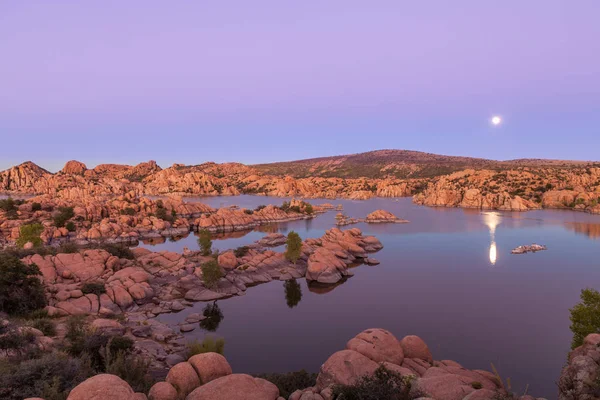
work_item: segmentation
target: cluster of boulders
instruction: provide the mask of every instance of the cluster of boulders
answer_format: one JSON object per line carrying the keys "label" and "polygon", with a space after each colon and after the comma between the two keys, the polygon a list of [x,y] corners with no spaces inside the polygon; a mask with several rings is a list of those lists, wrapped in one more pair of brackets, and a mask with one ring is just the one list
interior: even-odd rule
{"label": "cluster of boulders", "polygon": [[292,221],[297,220],[314,218],[320,210],[316,206],[316,211],[310,214],[301,212],[285,211],[278,206],[269,205],[261,209],[254,211],[243,209],[219,208],[216,213],[208,214],[204,214],[193,222],[193,226],[195,230],[200,230],[204,229],[210,232],[226,232],[250,230],[258,226],[271,223]]}
{"label": "cluster of boulders", "polygon": [[424,190],[413,197],[414,203],[430,206],[437,206],[522,211],[544,208],[555,209],[570,209],[589,212],[595,214],[600,213],[600,168],[572,169],[538,169],[529,168],[521,170],[507,170],[500,173],[496,171],[470,169],[434,178],[429,182]]}
{"label": "cluster of boulders", "polygon": [[344,226],[358,223],[362,222],[371,223],[406,223],[410,222],[396,216],[392,213],[388,211],[384,210],[377,210],[367,215],[367,217],[363,219],[352,218],[342,213],[338,213],[335,218],[336,218],[336,226]]}
{"label": "cluster of boulders", "polygon": [[347,267],[358,260],[363,260],[368,259],[368,254],[380,250],[383,246],[379,240],[373,236],[363,236],[361,230],[357,228],[350,229],[343,231],[337,228],[332,228],[325,233],[320,239],[307,239],[304,243],[303,250],[309,254],[306,273],[306,280],[330,284],[335,283],[353,274]]}
{"label": "cluster of boulders", "polygon": [[406,223],[410,221],[408,221],[400,218],[388,211],[382,210],[377,210],[367,215],[364,222],[371,223]]}
{"label": "cluster of boulders", "polygon": [[114,315],[130,308],[136,303],[140,304],[151,299],[154,295],[154,291],[149,283],[152,275],[141,266],[138,262],[113,256],[104,250],[94,249],[73,253],[41,256],[37,254],[25,257],[22,261],[27,264],[35,264],[40,268],[49,299],[48,312],[51,316],[97,314],[107,316]]}
{"label": "cluster of boulders", "polygon": [[[372,376],[381,367],[401,377],[406,387],[398,387],[397,391],[408,390],[411,398],[438,400],[473,400],[518,399],[505,389],[499,377],[493,373],[482,370],[470,370],[451,360],[434,361],[428,346],[420,337],[410,335],[399,340],[389,331],[382,329],[367,329],[348,341],[345,349],[332,354],[320,368],[315,387],[299,389],[290,395],[288,400],[332,400],[337,385],[353,385],[359,383],[363,378]],[[73,389],[68,396],[68,400],[177,400],[181,399],[192,400],[286,400],[280,394],[278,388],[271,382],[245,374],[234,374],[230,365],[222,355],[215,353],[204,353],[195,355],[172,366],[164,380],[154,384],[148,393],[136,393],[126,382],[114,375],[102,374],[88,379]],[[583,364],[582,358],[589,358],[598,367],[594,359],[600,339],[589,340],[571,359]],[[519,400],[536,400],[531,395],[520,396]],[[567,400],[577,397],[560,397]],[[580,381],[587,377],[582,375]]]}

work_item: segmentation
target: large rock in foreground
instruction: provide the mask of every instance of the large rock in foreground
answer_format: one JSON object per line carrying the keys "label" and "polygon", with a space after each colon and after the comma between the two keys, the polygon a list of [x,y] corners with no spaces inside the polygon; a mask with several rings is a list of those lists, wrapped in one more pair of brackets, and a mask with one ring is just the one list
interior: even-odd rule
{"label": "large rock in foreground", "polygon": [[219,378],[199,387],[187,396],[186,400],[248,400],[276,400],[279,396],[279,390],[275,385],[263,379],[257,378],[244,374],[233,374]]}
{"label": "large rock in foreground", "polygon": [[401,365],[404,359],[404,354],[403,349],[399,341],[389,331],[382,329],[369,329],[362,332],[348,342],[346,348],[357,352],[376,362],[389,362],[394,364]]}
{"label": "large rock in foreground", "polygon": [[114,375],[106,374],[100,374],[86,380],[74,388],[70,393],[67,400],[137,400],[138,396],[134,392],[127,382]]}
{"label": "large rock in foreground", "polygon": [[317,379],[317,383],[316,387],[321,390],[336,384],[349,385],[355,384],[357,380],[366,375],[372,375],[378,367],[377,363],[363,355],[353,350],[343,350],[335,353],[322,365]]}

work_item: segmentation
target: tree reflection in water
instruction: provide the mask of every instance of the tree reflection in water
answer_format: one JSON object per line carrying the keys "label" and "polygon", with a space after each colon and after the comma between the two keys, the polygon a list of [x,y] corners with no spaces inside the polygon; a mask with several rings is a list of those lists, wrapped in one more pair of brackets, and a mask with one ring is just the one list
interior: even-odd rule
{"label": "tree reflection in water", "polygon": [[206,318],[200,322],[200,327],[205,330],[210,332],[214,332],[218,329],[219,325],[224,318],[224,316],[216,302],[210,303],[203,309],[203,314]]}
{"label": "tree reflection in water", "polygon": [[286,302],[289,308],[292,308],[298,305],[301,300],[302,296],[302,290],[300,285],[295,279],[293,280],[284,281],[284,285]]}

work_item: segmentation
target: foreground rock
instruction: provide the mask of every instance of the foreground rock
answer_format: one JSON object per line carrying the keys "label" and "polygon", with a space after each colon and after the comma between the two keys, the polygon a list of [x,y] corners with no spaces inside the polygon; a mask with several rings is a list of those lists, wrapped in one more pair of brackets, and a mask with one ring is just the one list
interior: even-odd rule
{"label": "foreground rock", "polygon": [[[331,355],[322,365],[314,387],[300,389],[290,395],[289,400],[320,400],[331,399],[336,385],[353,385],[365,377],[372,376],[381,366],[403,378],[405,384],[409,384],[410,398],[441,400],[536,400],[531,396],[516,396],[506,391],[503,385],[493,373],[482,370],[469,370],[452,360],[434,361],[425,342],[417,336],[407,336],[399,341],[390,331],[374,328],[363,331],[348,341],[346,348]],[[172,367],[165,381],[156,383],[148,393],[148,400],[241,400],[281,400],[277,386],[265,380],[244,374],[233,374],[229,365],[223,356],[213,353],[206,353],[197,355]],[[584,345],[572,352],[569,359],[569,365],[564,369],[561,383],[568,391],[561,395],[560,400],[593,399],[597,397],[577,397],[577,393],[586,394],[586,385],[597,376],[599,367],[595,360],[600,359],[600,334],[594,334],[587,337]],[[146,398],[144,394],[134,392],[128,384],[116,376],[103,374],[89,379],[73,389],[69,395],[68,400],[107,399],[140,400]]]}
{"label": "foreground rock", "polygon": [[600,334],[590,334],[584,340],[583,345],[576,348],[569,353],[567,365],[563,368],[558,382],[559,400],[580,400],[578,399],[593,400],[599,398],[597,381],[600,374],[600,366],[599,362],[600,358]]}
{"label": "foreground rock", "polygon": [[[515,399],[519,398],[506,392],[501,382],[490,372],[479,370],[469,370],[454,361],[434,361],[425,342],[416,336],[407,336],[399,341],[388,331],[381,329],[368,329],[349,341],[346,349],[333,354],[321,367],[315,387],[296,392],[289,398],[294,400],[307,398],[330,399],[335,385],[351,385],[357,383],[362,377],[371,375],[381,366],[411,381],[411,398],[426,398],[440,400],[470,400]],[[520,400],[533,400],[532,396],[522,396]]]}
{"label": "foreground rock", "polygon": [[212,381],[195,389],[185,400],[238,400],[242,399],[253,400],[277,400],[279,397],[279,390],[274,384],[263,379],[257,378],[244,374],[232,374]]}
{"label": "foreground rock", "polygon": [[66,400],[138,400],[140,399],[127,382],[116,376],[108,374],[100,374],[86,380],[74,388],[70,393]]}

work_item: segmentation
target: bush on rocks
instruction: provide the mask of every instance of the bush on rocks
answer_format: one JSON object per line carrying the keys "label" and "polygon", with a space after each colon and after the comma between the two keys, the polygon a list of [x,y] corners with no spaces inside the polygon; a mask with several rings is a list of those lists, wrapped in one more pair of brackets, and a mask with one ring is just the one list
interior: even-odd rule
{"label": "bush on rocks", "polygon": [[95,294],[99,296],[102,294],[106,293],[106,289],[104,284],[99,282],[88,282],[83,285],[81,291],[85,294]]}
{"label": "bush on rocks", "polygon": [[274,384],[278,387],[281,396],[287,399],[295,391],[315,386],[317,375],[316,373],[309,373],[303,369],[295,372],[283,373],[259,374],[255,376],[264,379]]}
{"label": "bush on rocks", "polygon": [[38,278],[41,273],[39,269],[35,264],[27,265],[23,263],[20,259],[6,253],[0,253],[0,311],[15,315],[24,315],[41,308],[45,307],[47,303],[43,286]]}
{"label": "bush on rocks", "polygon": [[285,255],[286,259],[294,263],[300,258],[302,245],[302,240],[300,236],[294,231],[290,231],[287,236],[286,247]]}
{"label": "bush on rocks", "polygon": [[58,212],[58,213],[54,215],[53,219],[55,227],[64,227],[68,220],[69,220],[75,216],[73,207],[59,207]]}
{"label": "bush on rocks", "polygon": [[422,395],[415,392],[411,393],[412,381],[412,377],[404,377],[380,365],[373,375],[360,378],[355,384],[349,385],[335,385],[333,391],[333,397],[340,400],[374,400],[378,399],[399,400],[408,400],[422,397]]}
{"label": "bush on rocks", "polygon": [[30,326],[41,331],[45,336],[56,336],[56,327],[54,322],[49,318],[37,318],[29,322]]}
{"label": "bush on rocks", "polygon": [[202,272],[202,276],[204,283],[207,288],[214,288],[219,280],[224,276],[223,272],[216,260],[212,260],[202,264],[201,268]]}
{"label": "bush on rocks", "polygon": [[224,349],[225,341],[222,337],[215,340],[212,336],[206,336],[201,342],[197,340],[192,341],[187,344],[188,354],[188,358],[192,357],[195,355],[207,353],[212,352],[224,355]]}
{"label": "bush on rocks", "polygon": [[591,333],[596,333],[600,331],[600,294],[597,290],[588,288],[581,291],[581,302],[575,305],[570,311],[571,315],[570,316],[571,323],[570,328],[573,333],[573,337],[571,347],[573,349],[582,345],[585,337]]}
{"label": "bush on rocks", "polygon": [[22,225],[20,229],[19,237],[16,242],[17,247],[22,248],[24,247],[26,243],[32,243],[34,247],[40,247],[43,243],[40,236],[44,229],[42,225],[38,223]]}
{"label": "bush on rocks", "polygon": [[88,377],[95,373],[84,359],[74,358],[60,352],[54,352],[43,355],[39,358],[24,361],[18,364],[7,367],[0,375],[0,398],[7,400],[22,400],[23,398],[40,397],[46,400],[65,400],[69,391]]}

